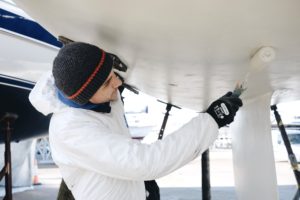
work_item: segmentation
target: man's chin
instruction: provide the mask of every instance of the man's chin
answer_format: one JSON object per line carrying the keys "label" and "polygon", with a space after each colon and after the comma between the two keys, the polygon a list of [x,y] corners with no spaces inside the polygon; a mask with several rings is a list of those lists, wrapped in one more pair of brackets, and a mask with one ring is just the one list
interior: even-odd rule
{"label": "man's chin", "polygon": [[114,93],[111,97],[111,101],[115,101],[119,98],[118,97],[117,93]]}

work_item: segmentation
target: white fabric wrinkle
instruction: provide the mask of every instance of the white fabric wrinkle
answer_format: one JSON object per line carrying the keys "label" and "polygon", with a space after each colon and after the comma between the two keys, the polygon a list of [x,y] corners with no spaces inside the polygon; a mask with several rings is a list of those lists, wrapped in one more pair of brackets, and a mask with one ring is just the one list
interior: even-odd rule
{"label": "white fabric wrinkle", "polygon": [[58,99],[57,94],[57,90],[54,83],[54,79],[51,71],[49,71],[41,76],[30,93],[29,98],[30,101],[33,106],[40,112],[45,115],[47,115],[51,113],[62,111],[63,109],[69,107],[63,103]]}

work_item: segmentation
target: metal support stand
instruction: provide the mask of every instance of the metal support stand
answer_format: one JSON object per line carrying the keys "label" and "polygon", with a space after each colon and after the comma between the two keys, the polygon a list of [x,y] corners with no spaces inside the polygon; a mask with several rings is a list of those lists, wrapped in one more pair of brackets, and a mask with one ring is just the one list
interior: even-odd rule
{"label": "metal support stand", "polygon": [[175,108],[181,109],[180,107],[173,105],[169,103],[164,103],[166,102],[158,101],[167,105],[166,107],[166,111],[162,125],[159,133],[158,140],[161,140],[163,138],[164,132],[167,122],[170,110],[173,108],[171,107],[177,107]]}
{"label": "metal support stand", "polygon": [[167,113],[166,111],[163,122],[159,133],[158,140],[161,140],[163,137],[164,132],[168,118],[170,110],[171,110],[172,106],[171,104],[167,104],[166,109]]}
{"label": "metal support stand", "polygon": [[[149,194],[146,199],[149,200],[155,199],[160,200],[160,193],[159,188],[155,180],[148,180],[150,181],[145,181],[145,187]],[[159,133],[158,140],[161,140],[163,137],[164,132],[168,118],[169,114],[170,111],[173,106],[178,108],[180,108],[169,103],[164,103],[166,102],[158,101],[165,104],[167,104],[166,109],[167,111],[164,117],[164,119]]]}
{"label": "metal support stand", "polygon": [[210,200],[211,198],[211,192],[210,187],[211,189],[210,182],[210,168],[209,153],[209,149],[207,149],[202,155],[201,161],[202,167],[202,200]]}
{"label": "metal support stand", "polygon": [[[202,165],[202,199],[205,200],[209,200],[211,199],[210,180],[210,175],[209,156],[209,149],[207,149],[202,155],[201,163]],[[163,138],[164,131],[165,129],[169,114],[170,111],[173,106],[180,109],[182,108],[175,106],[171,104],[160,101],[162,103],[163,103],[167,104],[166,109],[167,113],[166,111],[164,118],[159,134],[158,138],[159,140]]]}
{"label": "metal support stand", "polygon": [[299,200],[300,198],[300,174],[298,166],[298,163],[296,158],[291,147],[291,145],[286,132],[285,129],[284,125],[281,119],[281,117],[277,111],[277,107],[276,105],[272,105],[270,109],[274,111],[274,113],[277,123],[279,129],[287,151],[289,159],[291,165],[297,182],[298,188],[293,200]]}
{"label": "metal support stand", "polygon": [[11,164],[11,150],[10,146],[12,130],[11,126],[17,118],[18,116],[15,114],[11,113],[7,113],[1,118],[0,122],[5,126],[4,130],[5,140],[5,152],[4,157],[5,155],[4,166],[0,173],[0,179],[1,181],[5,175],[5,189],[6,193],[4,199],[2,200],[12,200],[12,183]]}

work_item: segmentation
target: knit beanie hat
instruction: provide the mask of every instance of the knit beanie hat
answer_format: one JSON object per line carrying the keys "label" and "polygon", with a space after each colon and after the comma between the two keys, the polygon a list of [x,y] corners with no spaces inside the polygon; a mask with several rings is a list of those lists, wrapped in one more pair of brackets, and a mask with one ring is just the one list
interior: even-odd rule
{"label": "knit beanie hat", "polygon": [[52,72],[54,77],[56,87],[64,94],[67,99],[71,100],[80,105],[86,104],[89,100],[96,92],[106,80],[112,69],[113,62],[111,57],[103,50],[93,45],[85,43],[79,42],[73,42],[62,47],[54,60]]}

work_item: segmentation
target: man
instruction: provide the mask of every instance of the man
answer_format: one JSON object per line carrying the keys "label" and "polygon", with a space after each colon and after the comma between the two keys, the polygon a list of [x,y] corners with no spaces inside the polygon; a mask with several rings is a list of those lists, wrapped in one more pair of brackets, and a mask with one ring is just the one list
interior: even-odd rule
{"label": "man", "polygon": [[49,136],[53,159],[60,169],[62,177],[77,200],[97,200],[101,199],[118,200],[145,200],[148,194],[145,188],[144,181],[157,179],[168,174],[193,160],[209,147],[217,137],[218,128],[231,123],[242,102],[239,98],[229,93],[212,103],[207,112],[200,114],[178,130],[159,141],[149,144],[145,144],[132,140],[124,118],[123,107],[118,89],[123,83],[113,71],[113,61],[110,55],[96,46],[84,43],[76,42],[64,46],[59,52],[53,63],[52,73],[47,74],[39,80],[30,95],[30,101],[39,111],[46,115],[53,113],[49,129]]}

